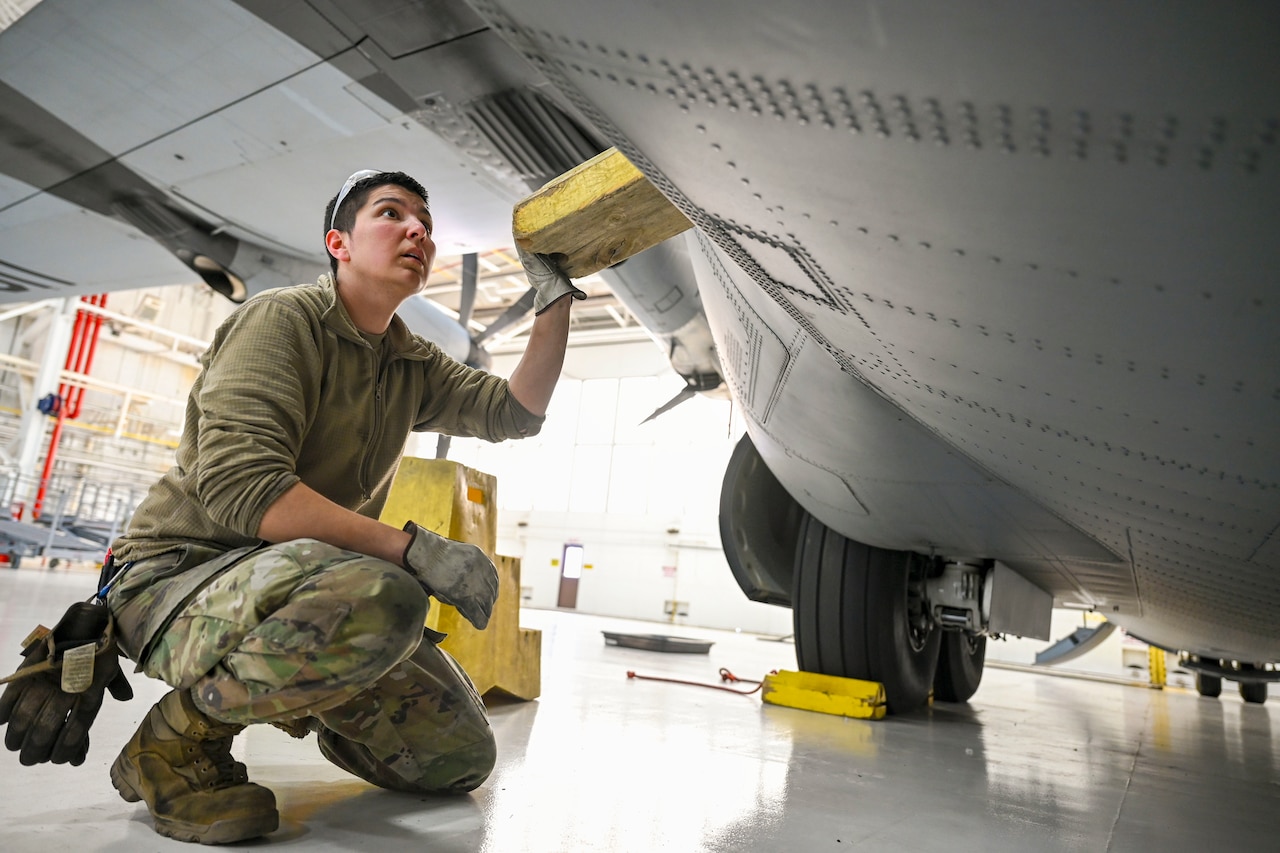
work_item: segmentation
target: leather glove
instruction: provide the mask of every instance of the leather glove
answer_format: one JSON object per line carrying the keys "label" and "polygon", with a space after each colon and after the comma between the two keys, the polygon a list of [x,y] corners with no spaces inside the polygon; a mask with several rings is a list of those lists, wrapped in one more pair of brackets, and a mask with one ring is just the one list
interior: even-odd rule
{"label": "leather glove", "polygon": [[121,669],[110,611],[105,605],[79,601],[71,606],[52,631],[40,625],[24,647],[24,664],[4,681],[9,682],[0,698],[0,725],[8,724],[4,746],[19,753],[20,764],[28,766],[43,762],[83,764],[89,747],[89,730],[102,704],[106,689],[119,701],[131,700],[133,692]]}
{"label": "leather glove", "polygon": [[426,591],[444,603],[452,605],[477,629],[482,630],[487,626],[498,591],[498,576],[495,566],[485,553],[475,545],[451,540],[423,528],[410,521],[402,528],[413,535],[402,559],[404,567],[416,578]]}
{"label": "leather glove", "polygon": [[551,256],[527,251],[517,244],[518,257],[530,284],[536,292],[534,307],[535,316],[542,313],[554,302],[567,295],[579,300],[587,298],[585,292],[575,286]]}

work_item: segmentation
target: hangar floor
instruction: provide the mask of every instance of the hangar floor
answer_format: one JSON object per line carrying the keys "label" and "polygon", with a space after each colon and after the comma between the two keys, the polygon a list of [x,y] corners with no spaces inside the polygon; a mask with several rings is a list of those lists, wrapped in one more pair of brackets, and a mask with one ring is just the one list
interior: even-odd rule
{"label": "hangar floor", "polygon": [[[1272,735],[1280,724],[1277,705],[1247,706],[1229,689],[1216,701],[1181,690],[1158,691],[992,669],[971,705],[938,705],[913,715],[869,723],[761,704],[759,697],[629,678],[626,671],[716,683],[720,666],[756,680],[772,668],[795,668],[792,646],[747,635],[606,619],[563,612],[525,611],[524,625],[543,630],[542,698],[491,709],[501,755],[495,773],[475,794],[457,799],[427,799],[375,789],[324,762],[312,741],[296,742],[271,727],[254,726],[238,739],[236,750],[255,780],[274,789],[281,804],[282,827],[268,839],[243,846],[314,851],[784,851],[859,850],[1110,851],[1274,850],[1280,841],[1280,753]],[[106,700],[85,765],[21,767],[13,753],[0,751],[0,851],[162,851],[194,848],[153,834],[145,808],[121,801],[110,785],[106,768],[164,685],[133,676],[137,698],[128,704]],[[93,583],[86,574],[0,570],[0,667],[9,672],[17,645],[36,621],[49,621]],[[676,634],[715,641],[709,655],[671,655],[606,646],[600,631]]]}

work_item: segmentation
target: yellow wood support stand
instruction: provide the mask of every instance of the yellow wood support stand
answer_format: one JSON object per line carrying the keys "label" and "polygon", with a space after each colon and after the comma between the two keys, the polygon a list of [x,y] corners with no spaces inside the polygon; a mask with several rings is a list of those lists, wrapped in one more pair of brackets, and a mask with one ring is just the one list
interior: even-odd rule
{"label": "yellow wood support stand", "polygon": [[440,645],[462,665],[483,697],[495,691],[528,701],[540,696],[541,631],[519,628],[520,562],[515,558],[496,555],[496,477],[447,460],[403,458],[379,520],[401,528],[408,519],[442,536],[476,545],[494,560],[499,576],[499,594],[486,631],[476,631],[452,606],[434,603],[428,616],[426,626],[449,635]]}
{"label": "yellow wood support stand", "polygon": [[766,676],[763,681],[762,700],[771,704],[861,719],[882,719],[887,709],[883,685],[879,683],[806,672],[780,671]]}

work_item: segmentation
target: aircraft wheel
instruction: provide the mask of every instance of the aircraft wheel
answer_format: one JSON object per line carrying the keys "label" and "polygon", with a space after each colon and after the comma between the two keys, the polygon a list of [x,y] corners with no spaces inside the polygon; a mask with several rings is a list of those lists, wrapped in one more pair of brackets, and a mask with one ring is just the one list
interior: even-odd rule
{"label": "aircraft wheel", "polygon": [[983,674],[987,637],[960,632],[942,632],[939,660],[933,684],[935,700],[951,702],[966,702],[977,690]]}
{"label": "aircraft wheel", "polygon": [[927,561],[917,554],[873,548],[842,536],[806,513],[798,542],[792,603],[797,659],[800,670],[883,683],[890,713],[904,713],[926,703],[937,666],[941,633],[927,613],[923,591]]}
{"label": "aircraft wheel", "polygon": [[1222,688],[1222,679],[1218,676],[1200,672],[1195,672],[1195,685],[1198,692],[1201,696],[1213,698],[1220,696]]}
{"label": "aircraft wheel", "polygon": [[1248,703],[1262,704],[1266,702],[1268,691],[1268,686],[1266,682],[1239,682],[1238,685],[1240,694],[1243,700]]}

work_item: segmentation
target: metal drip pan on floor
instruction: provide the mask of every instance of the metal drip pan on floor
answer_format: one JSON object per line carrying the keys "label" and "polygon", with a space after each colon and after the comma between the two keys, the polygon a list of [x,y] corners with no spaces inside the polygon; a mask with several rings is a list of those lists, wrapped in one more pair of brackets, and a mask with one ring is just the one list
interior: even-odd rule
{"label": "metal drip pan on floor", "polygon": [[629,648],[670,653],[707,654],[714,642],[682,637],[650,634],[632,634],[602,631],[606,644]]}

